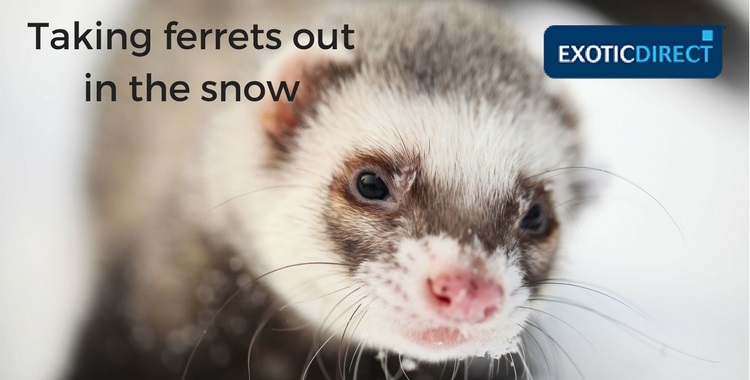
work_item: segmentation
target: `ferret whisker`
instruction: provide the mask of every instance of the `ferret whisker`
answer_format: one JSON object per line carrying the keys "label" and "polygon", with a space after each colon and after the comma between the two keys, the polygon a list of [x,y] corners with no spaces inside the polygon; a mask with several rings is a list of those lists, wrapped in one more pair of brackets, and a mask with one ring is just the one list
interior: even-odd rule
{"label": "ferret whisker", "polygon": [[534,376],[532,373],[531,368],[529,364],[529,360],[530,360],[527,356],[526,351],[524,351],[524,354],[522,362],[524,370],[524,378],[526,378],[529,380],[534,380]]}
{"label": "ferret whisker", "polygon": [[[365,308],[357,323],[352,331],[351,335],[353,338],[360,324],[369,310],[369,308],[368,310],[369,305],[364,307]],[[360,348],[363,343],[363,339],[362,338],[356,347],[355,346],[355,351],[353,353],[352,360],[350,363],[349,368],[349,372],[350,374],[353,366],[353,364],[354,360],[357,354],[357,350]],[[345,361],[348,354],[348,352],[349,346],[348,345],[344,355]],[[370,305],[372,302],[371,300]]]}
{"label": "ferret whisker", "polygon": [[[361,348],[359,352],[356,356],[357,357],[355,366],[354,367],[354,380],[357,380],[359,371],[359,366],[363,352],[364,352],[364,348]],[[358,346],[360,348],[362,344],[362,340]]]}
{"label": "ferret whisker", "polygon": [[469,369],[473,363],[474,359],[475,361],[476,356],[471,356],[467,358],[468,361],[465,373],[468,377]]}
{"label": "ferret whisker", "polygon": [[553,210],[559,207],[563,208],[573,223],[578,233],[580,233],[580,228],[573,214],[568,207],[565,206],[565,202],[561,202],[563,203],[556,203],[552,208]]}
{"label": "ferret whisker", "polygon": [[532,322],[527,322],[527,324],[541,332],[541,333],[563,353],[576,370],[580,377],[585,380],[583,373],[575,362],[572,358],[562,346],[551,336],[540,327]]}
{"label": "ferret whisker", "polygon": [[256,194],[263,191],[272,190],[282,188],[296,188],[300,187],[309,188],[315,188],[314,186],[297,184],[285,184],[283,185],[275,185],[257,189],[246,192],[233,197],[209,209],[208,211],[213,211],[220,207],[225,205],[233,201],[244,197],[249,195]]}
{"label": "ferret whisker", "polygon": [[386,351],[381,351],[382,355],[381,354],[380,359],[381,367],[384,373],[387,380],[397,380],[397,376],[396,378],[395,375],[391,375],[389,370],[388,367],[388,355]]}
{"label": "ferret whisker", "polygon": [[631,326],[626,323],[611,316],[598,311],[590,307],[576,303],[572,301],[558,298],[546,297],[533,297],[528,300],[535,301],[541,301],[562,304],[566,305],[590,312],[624,329],[629,332],[635,334],[634,337],[643,339],[647,345],[655,349],[654,346],[659,347],[664,350],[669,350],[687,357],[697,360],[712,363],[720,363],[717,361],[703,358],[689,353],[667,344]]}
{"label": "ferret whisker", "polygon": [[[348,356],[348,352],[352,341],[362,321],[363,321],[369,310],[369,306],[375,301],[371,300],[370,302],[365,305],[360,315],[358,320],[350,334],[350,339],[348,340],[346,349],[344,353],[343,363],[342,368],[345,369],[345,364]],[[357,349],[359,349],[363,343],[364,339],[361,339],[357,346],[356,345],[355,350],[353,353],[352,360],[349,364],[349,373],[351,373],[352,365],[353,360],[357,353]]]}
{"label": "ferret whisker", "polygon": [[[328,296],[332,295],[345,290],[351,288],[352,285],[348,285],[344,287],[321,296],[317,296],[313,298],[304,299],[299,301],[292,301],[287,303],[278,310],[283,311],[291,307],[296,304],[301,304],[315,300],[321,299]],[[280,332],[300,331],[310,326],[312,322],[307,320],[297,326],[292,326],[283,328],[277,327],[272,328],[271,331]],[[300,283],[300,286],[305,286],[310,283],[315,281],[319,281],[321,278],[325,278],[338,275],[337,273],[330,273],[328,274],[321,275],[317,278]],[[299,294],[309,289],[303,288],[298,291]]]}
{"label": "ferret whisker", "polygon": [[259,336],[265,326],[270,320],[274,316],[280,312],[281,312],[281,309],[277,309],[269,308],[265,313],[261,321],[256,328],[255,332],[254,332],[247,350],[247,356],[246,361],[248,377],[248,380],[251,380],[251,362],[252,348],[256,340]]}
{"label": "ferret whisker", "polygon": [[491,380],[492,378],[492,373],[495,369],[495,358],[490,358],[489,363],[487,363],[487,380]]}
{"label": "ferret whisker", "polygon": [[[305,380],[311,366],[313,362],[318,356],[325,346],[333,337],[337,335],[340,330],[343,329],[343,325],[340,329],[336,330],[322,343],[309,360],[299,380]],[[323,370],[323,375],[327,378],[325,379],[330,379],[330,377],[324,368],[320,368]]]}
{"label": "ferret whisker", "polygon": [[[364,341],[362,338],[355,348],[351,361],[350,360],[349,371],[348,371],[351,375],[352,370],[354,369],[354,365],[357,354]],[[355,377],[356,379],[356,374]]]}
{"label": "ferret whisker", "polygon": [[453,369],[451,377],[451,380],[455,380],[456,377],[458,372],[458,359],[454,359],[453,363]]}
{"label": "ferret whisker", "polygon": [[447,361],[444,361],[443,364],[439,378],[440,379],[442,379],[444,374],[447,368],[447,364],[448,365]]}
{"label": "ferret whisker", "polygon": [[544,351],[544,349],[533,334],[527,329],[520,324],[517,324],[532,340],[537,346],[539,349],[543,359],[544,359],[547,372],[548,376],[552,377],[551,366],[550,368],[549,363],[546,355]]}
{"label": "ferret whisker", "polygon": [[580,204],[587,203],[588,200],[601,199],[615,199],[629,202],[634,203],[634,199],[627,197],[623,196],[619,196],[615,194],[593,194],[589,195],[583,195],[577,196],[559,203],[561,205],[568,205],[570,204],[575,205]]}
{"label": "ferret whisker", "polygon": [[181,376],[181,380],[185,380],[191,364],[194,358],[196,352],[206,335],[209,328],[213,326],[217,318],[226,307],[243,291],[263,278],[283,270],[298,267],[309,265],[320,265],[349,266],[349,264],[333,262],[326,262],[321,261],[317,262],[304,262],[291,264],[274,269],[258,276],[239,287],[238,289],[225,300],[217,310],[201,333],[189,355]]}
{"label": "ferret whisker", "polygon": [[527,363],[526,353],[525,342],[522,338],[519,342],[519,353],[521,361],[523,373],[523,378],[530,379],[528,380],[533,380],[533,377],[531,373],[530,368]]}
{"label": "ferret whisker", "polygon": [[[360,340],[355,348],[351,361],[349,363],[349,371],[346,370],[346,366],[349,349],[350,349],[356,328],[364,317],[367,312],[366,308],[360,312],[357,312],[363,304],[361,302],[350,318],[342,336],[344,338],[339,344],[339,349],[337,355],[337,366],[342,380],[347,378],[347,373],[351,374],[355,358],[357,355],[357,350],[364,350],[363,343],[364,345],[364,338]],[[359,321],[350,335],[350,338],[346,340],[346,348],[344,351],[343,358],[342,360],[341,352],[346,336],[346,331],[355,317],[359,317]]]}
{"label": "ferret whisker", "polygon": [[390,378],[390,380],[398,380],[402,378],[403,373],[399,371]]}
{"label": "ferret whisker", "polygon": [[487,380],[491,380],[493,371],[495,366],[495,358],[490,358],[490,363],[489,361],[488,369]]}
{"label": "ferret whisker", "polygon": [[378,354],[376,358],[378,359],[380,363],[381,369],[383,371],[386,380],[390,380],[391,376],[388,370],[387,365],[387,354],[386,352],[381,350]]}
{"label": "ferret whisker", "polygon": [[646,312],[632,304],[623,300],[626,298],[610,290],[592,284],[561,278],[548,278],[548,279],[536,281],[529,284],[532,287],[539,287],[547,285],[568,286],[592,292],[603,296],[629,309],[644,319],[652,323],[656,324],[656,320],[646,313]]}
{"label": "ferret whisker", "polygon": [[[330,326],[336,323],[341,316],[345,315],[347,311],[356,305],[357,306],[354,312],[351,317],[347,320],[342,336],[341,340],[339,344],[339,349],[337,353],[337,363],[336,367],[338,368],[341,361],[340,355],[342,346],[346,336],[346,332],[350,323],[353,318],[357,316],[357,312],[362,305],[362,301],[364,301],[368,296],[364,295],[343,311],[335,320],[331,322]],[[342,374],[344,370],[344,364],[340,368]],[[363,310],[362,315],[366,314],[366,310]],[[345,355],[343,364],[347,360]],[[347,345],[347,351],[348,349],[348,343]],[[353,336],[354,331],[351,335]]]}
{"label": "ferret whisker", "polygon": [[[320,296],[299,301],[295,301],[287,304],[280,309],[283,310],[290,307],[295,304],[301,304],[321,299],[348,289],[352,287],[352,285],[348,285],[344,287],[330,292]],[[319,280],[319,277],[318,279],[315,280]]]}
{"label": "ferret whisker", "polygon": [[[358,287],[346,295],[333,306],[330,311],[320,325],[313,339],[312,347],[318,344],[320,338],[323,331],[326,327],[326,323],[337,308],[349,297],[361,289],[361,287]],[[329,379],[330,377],[321,358],[316,354],[321,350],[319,349],[312,357],[318,363],[325,378]],[[329,328],[333,326],[348,310],[365,298],[365,295],[359,300],[355,301],[352,305],[343,310],[341,314],[337,317],[329,324]],[[320,347],[325,345],[327,341]]]}
{"label": "ferret whisker", "polygon": [[[328,320],[337,308],[349,297],[354,294],[362,288],[358,287],[348,293],[337,302],[331,309],[319,327],[316,337],[320,337],[320,335],[325,328],[326,324]],[[341,314],[332,321],[328,327],[332,327],[338,320],[343,314]],[[364,299],[365,295],[362,298],[351,305],[348,308],[344,309],[344,313],[363,299]]]}
{"label": "ferret whisker", "polygon": [[[248,347],[247,360],[248,380],[251,378],[251,362],[252,348],[260,334],[270,320],[276,315],[280,313],[291,305],[288,303],[279,308],[275,308],[275,304],[270,306],[263,316],[261,322],[256,327]],[[333,294],[339,291],[344,290],[352,286],[348,286],[338,290],[316,298],[314,299],[319,299]],[[282,329],[271,329],[274,331],[292,331],[298,328]],[[305,302],[304,300],[299,302]]]}
{"label": "ferret whisker", "polygon": [[528,372],[527,367],[525,359],[525,342],[521,339],[518,346],[519,348],[518,355],[520,360],[521,368],[520,366],[521,374],[521,379],[528,379],[530,375],[529,370]]}
{"label": "ferret whisker", "polygon": [[297,167],[285,167],[292,170],[294,170],[301,171],[306,173],[314,175],[326,181],[330,179],[330,178],[317,173],[313,172],[309,170]]}
{"label": "ferret whisker", "polygon": [[361,307],[363,303],[360,303],[351,315],[346,324],[339,344],[339,349],[337,355],[337,366],[339,369],[339,373],[342,379],[345,377],[345,363],[346,359],[345,356],[342,363],[341,356],[344,346],[344,342],[348,328],[358,311]]}
{"label": "ferret whisker", "polygon": [[527,306],[518,306],[518,308],[523,309],[529,310],[535,312],[546,315],[557,320],[566,325],[579,335],[583,339],[594,349],[593,343],[589,340],[577,329],[569,323],[561,318],[555,315],[545,311],[531,307]]}
{"label": "ferret whisker", "polygon": [[410,378],[403,367],[402,355],[400,354],[398,354],[399,366],[403,374],[407,380],[411,380]]}
{"label": "ferret whisker", "polygon": [[[514,380],[518,380],[518,375],[516,367],[515,361],[512,355],[510,355],[510,360],[514,375]],[[519,349],[520,351],[520,346]]]}
{"label": "ferret whisker", "polygon": [[686,239],[682,230],[672,215],[658,199],[635,182],[623,176],[613,172],[603,169],[585,166],[570,166],[566,167],[562,167],[548,170],[538,174],[528,177],[528,179],[548,174],[562,171],[589,170],[610,175],[623,181],[633,186],[645,194],[654,201],[669,218],[674,226],[680,234],[683,244],[686,248]]}

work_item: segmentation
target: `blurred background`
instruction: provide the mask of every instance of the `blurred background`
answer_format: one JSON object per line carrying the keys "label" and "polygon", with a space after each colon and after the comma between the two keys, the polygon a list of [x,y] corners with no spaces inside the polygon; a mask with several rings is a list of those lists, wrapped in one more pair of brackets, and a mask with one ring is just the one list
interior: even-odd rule
{"label": "blurred background", "polygon": [[[559,276],[604,288],[637,308],[644,316],[600,294],[570,288],[553,290],[590,307],[597,312],[556,304],[554,313],[575,327],[580,334],[558,320],[541,316],[537,319],[554,340],[538,335],[552,369],[551,378],[586,379],[748,379],[748,84],[731,86],[714,80],[566,80],[557,82],[570,93],[581,112],[590,165],[616,173],[645,190],[647,194],[626,180],[605,174],[591,174],[598,186],[585,213],[575,220],[563,249]],[[94,106],[84,101],[84,73],[102,71],[105,55],[101,52],[34,50],[34,34],[27,22],[48,22],[70,28],[74,19],[90,25],[99,19],[105,25],[125,25],[133,0],[93,1],[10,0],[0,4],[0,178],[0,379],[38,380],[55,379],[64,368],[78,324],[85,313],[94,272],[81,188]],[[602,24],[610,21],[587,8],[555,1],[510,3],[507,10],[531,48],[541,58],[543,31],[551,24]],[[743,22],[747,23],[748,2],[727,0],[722,3]],[[658,200],[671,217],[650,196]]]}

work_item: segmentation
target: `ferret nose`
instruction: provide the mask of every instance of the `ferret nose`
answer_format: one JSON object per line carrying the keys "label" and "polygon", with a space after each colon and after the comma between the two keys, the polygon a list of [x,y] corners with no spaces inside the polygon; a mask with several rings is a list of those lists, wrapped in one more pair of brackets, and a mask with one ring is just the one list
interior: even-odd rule
{"label": "ferret nose", "polygon": [[453,274],[442,274],[428,279],[428,287],[434,302],[431,303],[436,306],[438,313],[445,317],[455,321],[477,323],[486,320],[501,307],[503,296],[503,288],[494,281],[477,277],[467,273],[455,273]]}

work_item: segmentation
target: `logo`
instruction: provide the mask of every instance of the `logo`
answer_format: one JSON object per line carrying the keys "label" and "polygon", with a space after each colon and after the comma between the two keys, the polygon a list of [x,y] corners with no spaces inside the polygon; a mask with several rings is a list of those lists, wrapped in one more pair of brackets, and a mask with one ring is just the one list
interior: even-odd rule
{"label": "logo", "polygon": [[553,78],[715,78],[722,72],[722,26],[551,26],[544,33],[544,68],[547,75]]}

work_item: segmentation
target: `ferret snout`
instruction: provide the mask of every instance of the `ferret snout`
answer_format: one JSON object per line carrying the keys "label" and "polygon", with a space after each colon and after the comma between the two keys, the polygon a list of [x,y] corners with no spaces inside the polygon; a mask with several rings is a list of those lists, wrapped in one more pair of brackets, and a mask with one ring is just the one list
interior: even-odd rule
{"label": "ferret snout", "polygon": [[[368,286],[368,294],[374,295],[372,310],[382,310],[370,327],[374,347],[385,346],[393,341],[403,342],[411,354],[428,361],[448,360],[471,355],[481,356],[488,352],[501,353],[511,351],[517,342],[521,321],[529,315],[525,309],[519,307],[528,299],[528,290],[522,288],[522,271],[501,246],[490,251],[479,241],[464,243],[446,234],[401,239],[394,254],[381,256],[383,260],[365,261],[355,275]],[[390,329],[381,329],[380,324],[389,325]]]}
{"label": "ferret snout", "polygon": [[453,321],[475,323],[482,322],[490,317],[501,308],[503,299],[503,289],[499,284],[492,280],[487,279],[468,271],[458,270],[447,270],[427,278],[428,296],[432,298],[430,304],[434,306],[438,314]]}

